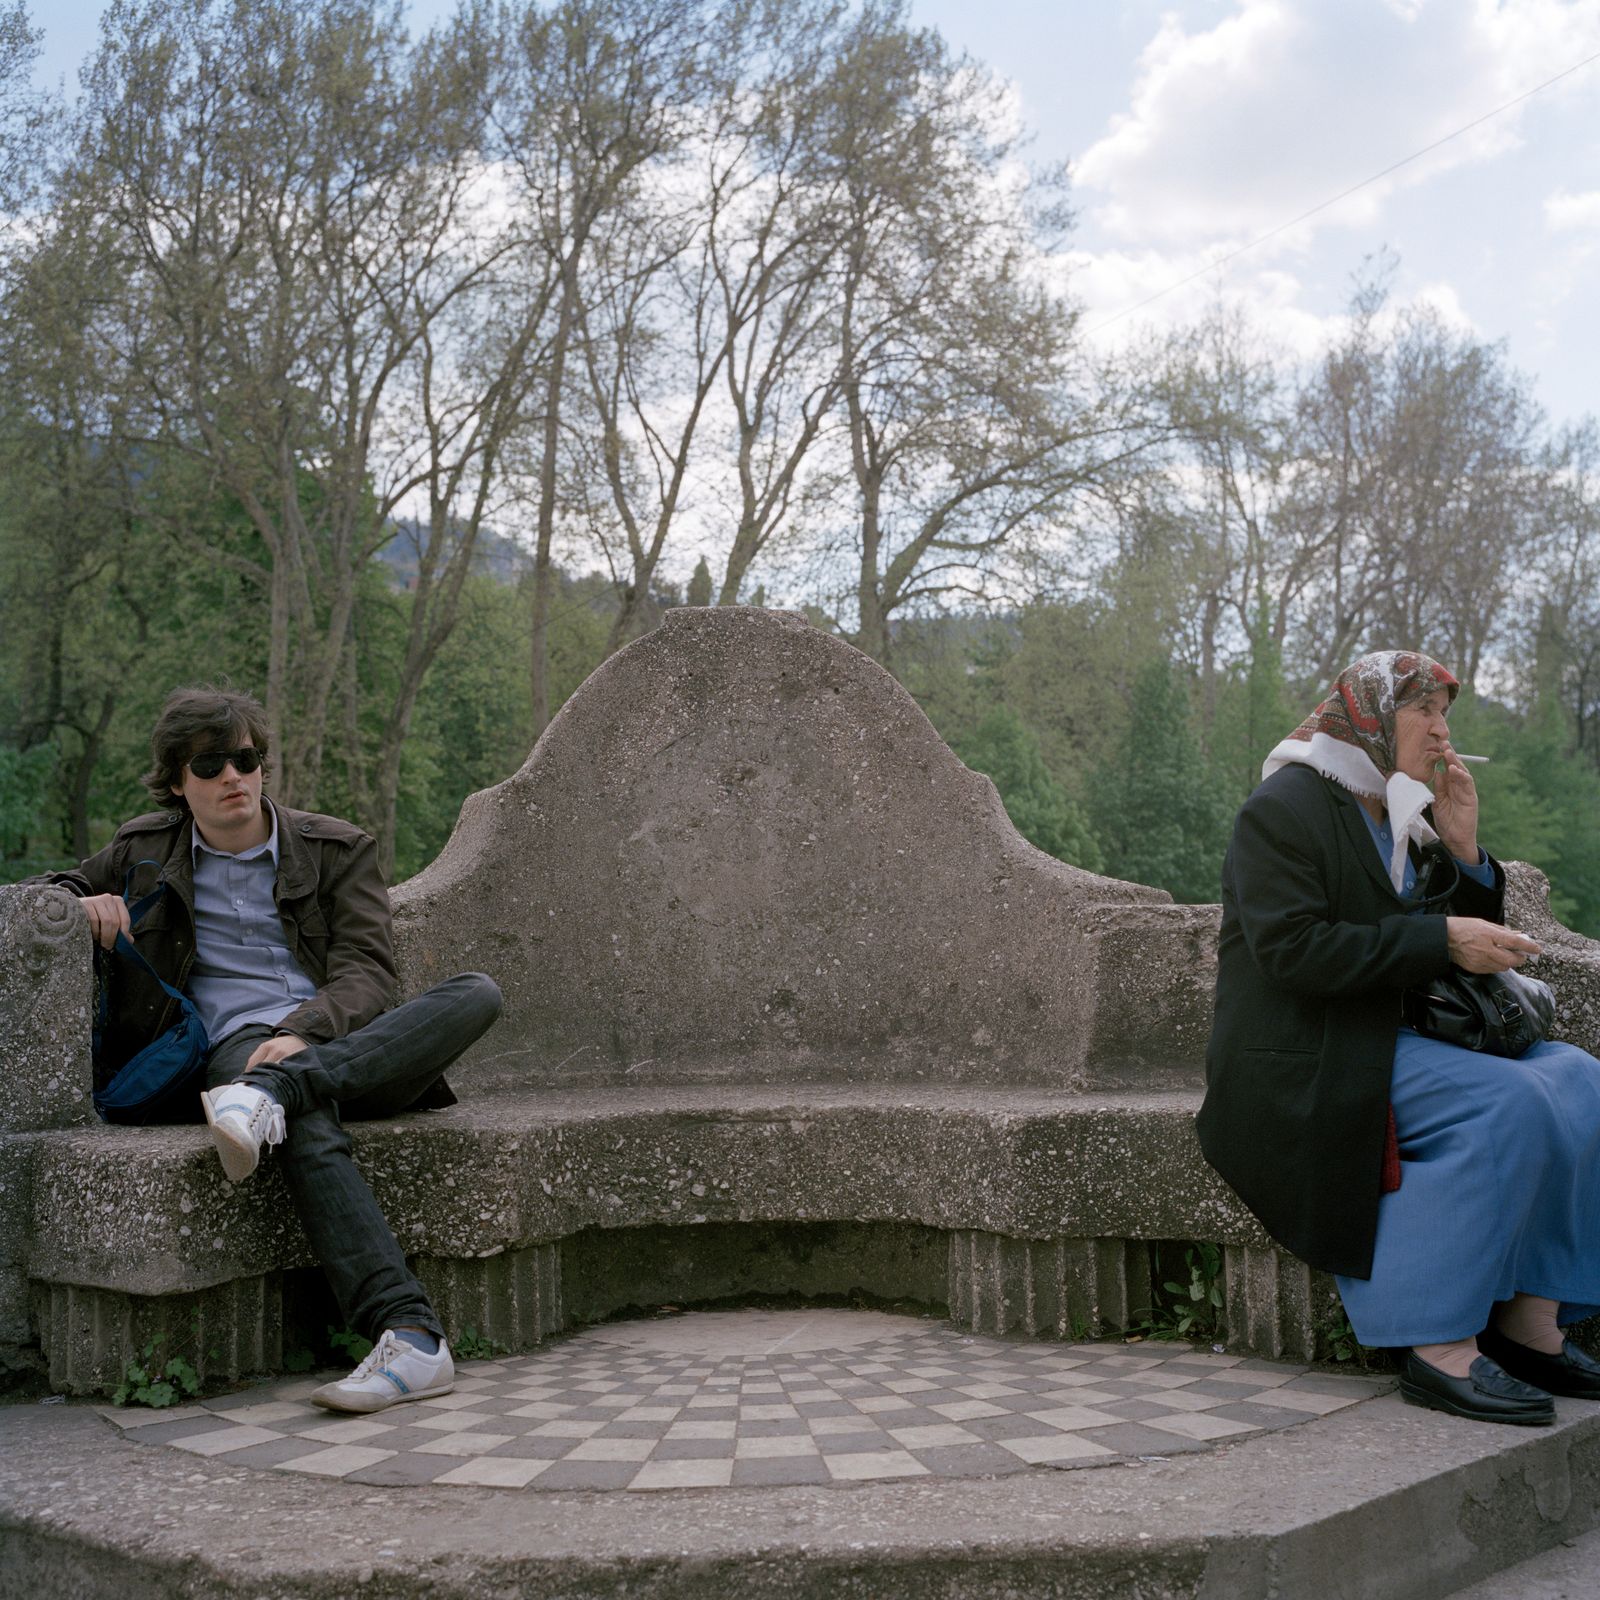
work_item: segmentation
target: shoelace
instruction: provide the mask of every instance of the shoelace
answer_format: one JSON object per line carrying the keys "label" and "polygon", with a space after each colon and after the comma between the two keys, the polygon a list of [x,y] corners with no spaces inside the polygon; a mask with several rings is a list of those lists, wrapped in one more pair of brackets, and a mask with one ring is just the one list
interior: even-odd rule
{"label": "shoelace", "polygon": [[264,1126],[261,1130],[261,1139],[270,1146],[277,1146],[283,1142],[286,1132],[285,1114],[282,1105],[268,1097],[259,1105],[250,1120],[253,1132],[256,1122],[264,1120]]}
{"label": "shoelace", "polygon": [[231,1115],[242,1116],[248,1135],[271,1146],[282,1144],[286,1134],[286,1121],[282,1105],[264,1094],[247,1116],[240,1105],[235,1103],[218,1106],[216,1112],[219,1117]]}
{"label": "shoelace", "polygon": [[381,1334],[378,1342],[345,1381],[355,1383],[365,1379],[383,1367],[402,1351],[402,1342],[388,1329]]}

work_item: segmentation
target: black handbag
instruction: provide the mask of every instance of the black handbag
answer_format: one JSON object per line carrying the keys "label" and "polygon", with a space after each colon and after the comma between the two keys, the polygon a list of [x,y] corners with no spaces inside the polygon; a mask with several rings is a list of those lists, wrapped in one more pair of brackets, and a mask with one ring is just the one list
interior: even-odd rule
{"label": "black handbag", "polygon": [[[1407,991],[1402,995],[1402,1020],[1417,1032],[1466,1049],[1517,1059],[1546,1037],[1554,1019],[1555,997],[1550,985],[1514,970],[1486,974],[1468,973],[1453,963],[1448,972],[1424,985]],[[1459,868],[1446,850],[1429,846],[1410,905],[1413,910],[1441,913],[1459,881]],[[1444,887],[1435,886],[1442,873],[1445,877]]]}
{"label": "black handbag", "polygon": [[1448,973],[1424,986],[1407,991],[1402,998],[1402,1019],[1416,1031],[1466,1049],[1516,1059],[1545,1038],[1554,1019],[1555,998],[1550,985],[1512,970],[1477,975],[1452,966]]}

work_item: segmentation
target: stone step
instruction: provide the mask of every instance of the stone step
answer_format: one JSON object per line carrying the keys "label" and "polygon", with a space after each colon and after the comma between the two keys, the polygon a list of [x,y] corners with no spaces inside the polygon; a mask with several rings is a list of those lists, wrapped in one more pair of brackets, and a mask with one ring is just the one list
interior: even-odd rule
{"label": "stone step", "polygon": [[[1490,1600],[1472,1585],[1539,1580],[1538,1557],[1593,1532],[1600,1503],[1600,1406],[1560,1400],[1553,1429],[1491,1427],[1413,1410],[1388,1392],[1305,1422],[1167,1457],[1029,1467],[1006,1475],[618,1492],[571,1488],[535,1492],[462,1483],[378,1486],[312,1469],[254,1469],[229,1454],[136,1442],[89,1404],[18,1405],[0,1410],[0,1597],[274,1595],[287,1597],[556,1595],[575,1600],[740,1596],[750,1600],[913,1600],[1300,1600]],[[765,1351],[802,1343],[753,1313],[748,1327]],[[664,1337],[618,1324],[607,1331],[613,1343]],[[684,1319],[659,1325],[681,1340],[695,1332]],[[583,1368],[587,1335],[566,1345]]]}
{"label": "stone step", "polygon": [[1600,1531],[1564,1540],[1553,1548],[1457,1592],[1448,1600],[1591,1600],[1600,1590]]}

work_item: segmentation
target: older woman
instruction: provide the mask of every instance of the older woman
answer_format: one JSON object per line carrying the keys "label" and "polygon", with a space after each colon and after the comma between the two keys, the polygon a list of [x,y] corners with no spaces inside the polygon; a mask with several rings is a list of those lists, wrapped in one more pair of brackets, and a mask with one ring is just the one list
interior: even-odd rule
{"label": "older woman", "polygon": [[[1198,1129],[1203,1152],[1282,1246],[1335,1276],[1356,1337],[1365,1345],[1407,1348],[1399,1386],[1406,1401],[1476,1419],[1536,1425],[1553,1421],[1552,1393],[1600,1400],[1600,1367],[1559,1332],[1600,1302],[1600,1063],[1573,1046],[1544,1042],[1517,1061],[1470,1052],[1402,1026],[1402,994],[1457,966],[1477,974],[1519,968],[1539,952],[1535,941],[1503,925],[1503,870],[1478,846],[1476,785],[1452,747],[1446,716],[1458,683],[1442,666],[1414,652],[1368,654],[1339,676],[1329,697],[1267,759],[1261,784],[1241,808],[1225,864],[1216,1008]],[[1456,879],[1443,914],[1424,914],[1415,899],[1418,869]]]}

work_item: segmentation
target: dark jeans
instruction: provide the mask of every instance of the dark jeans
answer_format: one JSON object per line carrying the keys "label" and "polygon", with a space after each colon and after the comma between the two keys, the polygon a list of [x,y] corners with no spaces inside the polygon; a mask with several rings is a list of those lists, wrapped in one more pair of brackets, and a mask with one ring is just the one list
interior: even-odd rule
{"label": "dark jeans", "polygon": [[[286,1135],[277,1155],[304,1231],[325,1271],[347,1326],[374,1341],[382,1330],[396,1325],[422,1327],[442,1337],[445,1332],[352,1158],[345,1120],[393,1116],[408,1109],[497,1018],[502,1000],[496,983],[483,973],[467,973],[450,978],[341,1039],[311,1046],[281,1061],[252,1068],[247,1079],[276,1098],[285,1111]],[[245,1078],[245,1062],[271,1029],[249,1024],[218,1044],[206,1063],[209,1088]]]}

